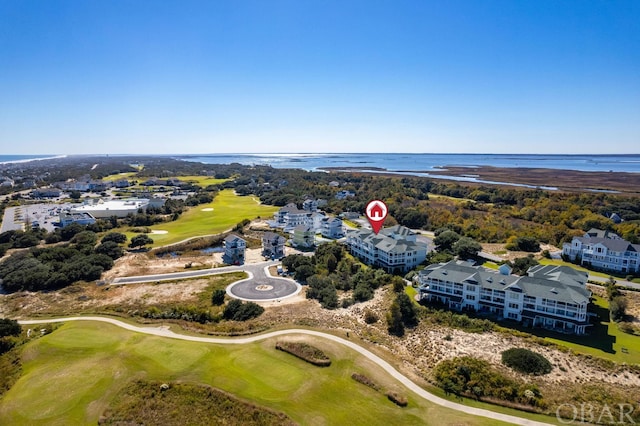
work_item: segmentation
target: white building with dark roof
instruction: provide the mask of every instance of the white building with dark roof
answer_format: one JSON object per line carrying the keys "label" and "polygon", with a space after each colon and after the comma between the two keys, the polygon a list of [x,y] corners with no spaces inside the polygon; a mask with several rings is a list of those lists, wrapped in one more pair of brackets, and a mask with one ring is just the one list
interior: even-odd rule
{"label": "white building with dark roof", "polygon": [[546,328],[568,333],[584,334],[588,325],[587,307],[592,293],[585,287],[589,274],[564,266],[540,265],[530,268],[526,276],[506,275],[462,261],[449,261],[451,262],[430,265],[418,274],[420,298],[424,300],[442,303],[451,309],[459,311],[465,309],[493,314],[503,318],[521,321],[525,326]]}
{"label": "white building with dark roof", "polygon": [[640,245],[631,243],[623,239],[616,234],[607,231],[595,230],[590,230],[582,237],[574,237],[571,242],[563,244],[563,255],[573,262],[579,261],[581,265],[597,269],[617,272],[621,274],[635,274],[640,273]]}
{"label": "white building with dark roof", "polygon": [[377,235],[371,229],[361,229],[348,232],[346,243],[351,253],[367,264],[380,267],[390,273],[397,271],[406,272],[416,267],[426,259],[427,245],[417,241],[415,232],[403,226],[397,225],[393,227],[381,229]]}

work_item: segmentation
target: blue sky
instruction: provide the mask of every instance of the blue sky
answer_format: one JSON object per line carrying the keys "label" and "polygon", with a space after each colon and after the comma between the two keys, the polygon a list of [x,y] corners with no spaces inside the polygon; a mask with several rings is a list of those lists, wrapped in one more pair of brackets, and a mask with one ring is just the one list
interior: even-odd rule
{"label": "blue sky", "polygon": [[475,0],[403,1],[235,1],[3,0],[0,4],[0,142],[3,154],[198,153],[247,152],[426,152],[555,153],[640,153],[640,1]]}

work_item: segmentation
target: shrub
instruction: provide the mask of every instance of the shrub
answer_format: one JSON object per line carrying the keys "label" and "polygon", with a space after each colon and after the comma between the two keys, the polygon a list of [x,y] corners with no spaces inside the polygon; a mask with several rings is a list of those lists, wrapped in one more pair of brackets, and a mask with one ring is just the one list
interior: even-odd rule
{"label": "shrub", "polygon": [[253,302],[248,302],[244,303],[236,299],[232,299],[223,310],[223,318],[236,321],[245,321],[260,316],[264,311],[263,307]]}
{"label": "shrub", "polygon": [[623,296],[616,296],[611,299],[610,304],[610,309],[611,319],[616,322],[623,320],[626,314],[626,310],[628,305],[627,299]]}
{"label": "shrub", "polygon": [[352,377],[352,379],[373,389],[377,391],[381,390],[379,386],[368,377],[357,373],[353,373],[351,377]]}
{"label": "shrub", "polygon": [[379,319],[379,318],[372,310],[368,309],[367,308],[364,312],[364,319],[365,323],[370,324],[376,323]]}
{"label": "shrub", "polygon": [[394,402],[397,406],[403,407],[407,406],[408,402],[406,396],[400,394],[394,391],[390,391],[386,393],[386,395],[390,401]]}
{"label": "shrub", "polygon": [[212,305],[217,306],[224,304],[225,297],[226,293],[225,290],[221,289],[217,289],[213,292],[212,297]]}
{"label": "shrub", "polygon": [[330,358],[319,349],[311,345],[301,342],[276,342],[276,349],[289,353],[305,361],[317,366],[324,367],[330,366],[331,362]]}
{"label": "shrub", "polygon": [[550,373],[552,369],[551,363],[543,356],[537,353],[524,348],[512,348],[502,352],[502,363],[522,373],[538,375],[542,375]]}

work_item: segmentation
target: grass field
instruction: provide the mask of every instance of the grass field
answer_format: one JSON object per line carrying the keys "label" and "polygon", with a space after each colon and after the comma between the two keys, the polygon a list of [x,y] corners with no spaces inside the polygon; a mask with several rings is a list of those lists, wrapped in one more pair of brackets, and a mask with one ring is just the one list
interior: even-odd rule
{"label": "grass field", "polygon": [[636,336],[622,332],[614,322],[609,320],[609,309],[608,302],[604,299],[597,296],[593,296],[597,314],[600,319],[598,324],[594,325],[588,336],[559,335],[551,333],[547,334],[545,338],[553,342],[570,348],[577,352],[594,355],[603,358],[619,363],[636,364],[640,364],[640,336]]}
{"label": "grass field", "polygon": [[137,174],[136,172],[123,172],[125,173],[120,173],[103,177],[102,181],[107,181],[107,182],[119,180],[124,179],[130,179],[134,178]]}
{"label": "grass field", "polygon": [[176,176],[172,177],[172,178],[181,180],[180,181],[192,183],[205,189],[207,186],[221,184],[231,179],[217,179],[213,177],[209,176],[200,176],[192,175],[190,176]]}
{"label": "grass field", "polygon": [[[258,217],[271,218],[279,207],[262,205],[257,198],[249,196],[238,196],[231,190],[220,191],[211,203],[193,207],[182,214],[178,220],[151,226],[152,230],[168,232],[160,234],[151,234],[150,236],[154,241],[154,246],[168,245],[197,236],[218,234],[232,228],[244,219],[254,219]],[[125,232],[129,239],[136,234]]]}
{"label": "grass field", "polygon": [[[332,358],[332,367],[319,368],[275,349],[275,338],[248,345],[228,346],[181,341],[133,333],[108,324],[93,322],[66,323],[51,334],[26,344],[23,354],[23,375],[0,402],[0,424],[15,425],[67,425],[94,424],[118,393],[134,380],[193,383],[213,386],[260,405],[285,413],[298,423],[307,425],[344,424],[363,425],[410,424],[457,425],[494,425],[503,424],[494,420],[467,415],[429,403],[399,387],[400,392],[408,396],[409,407],[401,408],[392,403],[381,393],[354,381],[350,376],[355,372],[366,375],[387,390],[396,387],[395,381],[369,361],[339,344],[319,339],[311,342]],[[525,417],[552,422],[553,418],[521,413]],[[516,411],[505,409],[508,413],[518,415]]]}
{"label": "grass field", "polygon": [[609,278],[610,274],[600,272],[592,271],[579,265],[574,264],[572,263],[557,259],[546,259],[544,258],[539,260],[540,264],[545,265],[567,266],[577,270],[587,272],[592,275],[605,278]]}

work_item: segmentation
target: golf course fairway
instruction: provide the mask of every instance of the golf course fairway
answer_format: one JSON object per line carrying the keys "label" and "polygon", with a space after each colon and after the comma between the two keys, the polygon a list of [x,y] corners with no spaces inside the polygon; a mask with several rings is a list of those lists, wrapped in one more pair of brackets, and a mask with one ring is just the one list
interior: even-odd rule
{"label": "golf course fairway", "polygon": [[[393,378],[371,361],[340,343],[312,336],[297,335],[273,337],[251,343],[232,345],[185,341],[133,332],[107,323],[92,321],[66,322],[50,334],[33,340],[23,347],[23,375],[0,401],[0,425],[66,425],[95,424],[117,393],[133,380],[144,379],[170,383],[176,381],[213,386],[261,406],[283,412],[299,424],[314,425],[360,424],[364,425],[387,424],[417,425],[434,424],[494,425],[503,423],[491,419],[473,416],[433,404],[408,391]],[[278,338],[310,341],[333,359],[330,368],[319,368],[274,348]],[[353,380],[352,373],[364,374],[385,389],[394,389],[408,397],[409,406],[402,408],[389,401],[385,395]]]}

